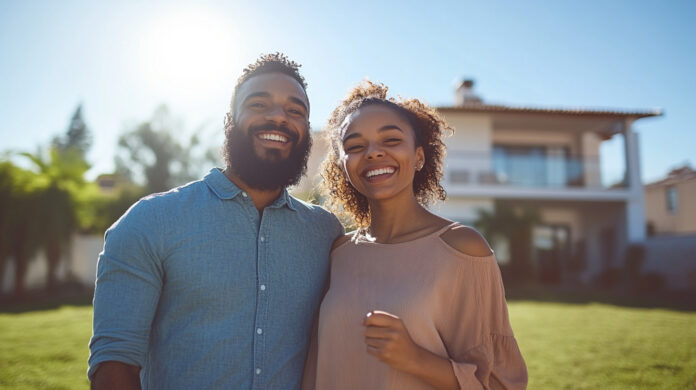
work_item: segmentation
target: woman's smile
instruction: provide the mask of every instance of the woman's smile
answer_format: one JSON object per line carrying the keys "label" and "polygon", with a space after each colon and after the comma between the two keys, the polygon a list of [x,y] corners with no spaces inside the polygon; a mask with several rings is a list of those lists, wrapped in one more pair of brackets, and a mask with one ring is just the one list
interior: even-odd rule
{"label": "woman's smile", "polygon": [[397,171],[396,167],[388,166],[384,166],[380,167],[370,168],[365,170],[362,176],[371,183],[377,183],[388,179],[395,175]]}

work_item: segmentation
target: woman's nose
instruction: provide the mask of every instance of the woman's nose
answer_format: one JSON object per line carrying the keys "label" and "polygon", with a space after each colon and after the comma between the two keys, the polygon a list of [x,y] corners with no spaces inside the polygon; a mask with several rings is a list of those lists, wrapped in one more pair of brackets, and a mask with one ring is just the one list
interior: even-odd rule
{"label": "woman's nose", "polygon": [[379,145],[371,144],[369,146],[368,144],[367,158],[369,159],[380,158],[384,156],[384,153],[382,149]]}

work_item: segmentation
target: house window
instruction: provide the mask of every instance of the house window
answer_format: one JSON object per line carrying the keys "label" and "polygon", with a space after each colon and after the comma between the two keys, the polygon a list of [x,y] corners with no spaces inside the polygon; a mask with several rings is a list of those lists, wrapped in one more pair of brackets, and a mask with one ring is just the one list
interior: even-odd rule
{"label": "house window", "polygon": [[677,212],[678,200],[676,188],[672,186],[666,188],[667,211],[671,213],[675,213]]}
{"label": "house window", "polygon": [[577,167],[572,164],[567,146],[527,146],[505,145],[494,145],[493,152],[493,166],[497,182],[507,184],[536,187],[540,186],[547,187],[565,187],[577,180],[582,172],[575,172]]}
{"label": "house window", "polygon": [[510,261],[510,251],[509,240],[507,237],[500,235],[496,235],[491,238],[491,245],[496,257],[497,262],[501,265],[507,265]]}

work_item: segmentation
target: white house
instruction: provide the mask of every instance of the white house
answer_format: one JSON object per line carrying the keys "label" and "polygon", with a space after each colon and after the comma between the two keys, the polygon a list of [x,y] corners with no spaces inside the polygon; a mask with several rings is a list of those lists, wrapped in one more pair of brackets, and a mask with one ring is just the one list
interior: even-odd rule
{"label": "white house", "polygon": [[[576,276],[587,281],[607,267],[621,267],[625,248],[629,243],[642,241],[645,237],[645,221],[643,191],[640,176],[638,137],[631,127],[636,120],[663,115],[659,110],[622,110],[530,107],[486,104],[473,92],[473,81],[467,79],[456,89],[454,106],[436,107],[455,130],[454,135],[446,139],[447,149],[444,183],[449,198],[435,209],[440,215],[471,225],[477,218],[479,209],[493,211],[500,206],[530,207],[538,211],[541,221],[533,230],[532,261],[537,273],[545,273],[544,267],[551,267],[563,272],[572,260],[583,265]],[[625,160],[619,182],[610,185],[604,184],[604,173],[600,166],[600,143],[618,136],[623,139]],[[306,192],[316,182],[319,163],[325,155],[328,146],[322,137],[315,136],[315,146],[308,166],[308,176],[313,179],[300,184],[298,192]],[[508,260],[506,243],[498,241],[494,245],[501,264]]]}

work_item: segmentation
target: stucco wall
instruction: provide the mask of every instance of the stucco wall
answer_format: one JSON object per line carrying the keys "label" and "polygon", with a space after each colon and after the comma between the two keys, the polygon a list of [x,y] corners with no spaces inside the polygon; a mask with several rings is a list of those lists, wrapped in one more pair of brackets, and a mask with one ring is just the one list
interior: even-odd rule
{"label": "stucco wall", "polygon": [[656,233],[660,234],[691,233],[696,233],[696,180],[693,179],[673,185],[676,188],[678,200],[676,213],[672,213],[667,210],[666,186],[659,185],[655,186],[649,186],[645,188],[645,206],[646,220],[652,223],[655,228]]}
{"label": "stucco wall", "polygon": [[[96,278],[96,265],[98,256],[103,248],[103,236],[99,235],[75,235],[72,240],[72,245],[69,253],[64,255],[57,270],[57,277],[59,281],[64,281],[69,280],[78,282],[87,287],[93,286]],[[44,288],[46,284],[47,268],[45,257],[42,252],[30,261],[25,278],[25,288],[28,290],[38,290]],[[13,263],[11,259],[6,265],[3,283],[1,293],[5,294],[13,291],[15,283]]]}

